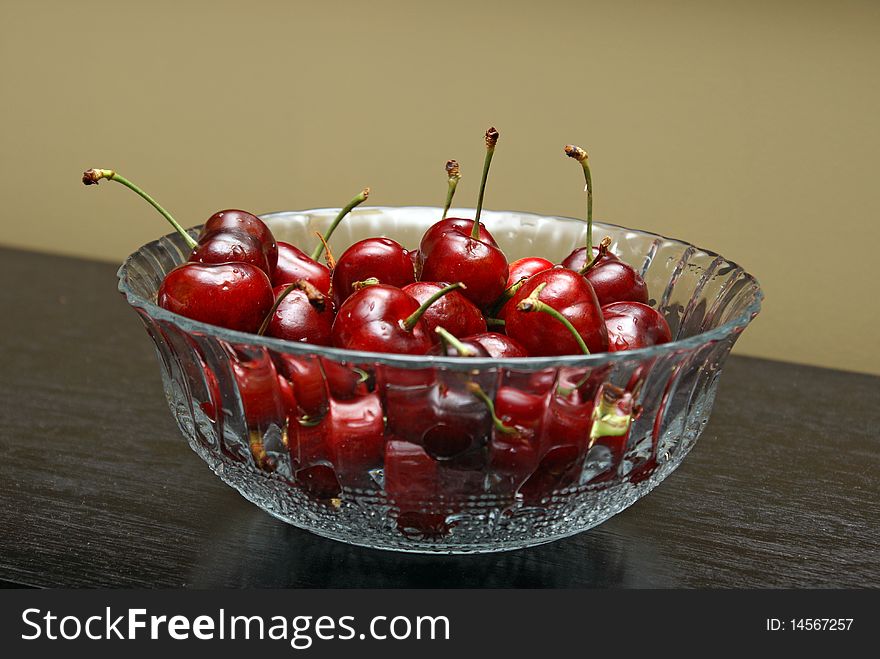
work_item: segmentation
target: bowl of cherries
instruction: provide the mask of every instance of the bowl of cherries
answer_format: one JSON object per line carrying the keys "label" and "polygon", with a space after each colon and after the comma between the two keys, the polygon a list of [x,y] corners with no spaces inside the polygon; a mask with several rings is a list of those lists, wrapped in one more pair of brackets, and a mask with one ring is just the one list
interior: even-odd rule
{"label": "bowl of cherries", "polygon": [[138,249],[119,268],[119,290],[139,315],[156,347],[168,405],[189,445],[221,479],[265,511],[290,524],[339,541],[388,550],[445,553],[500,551],[544,543],[589,529],[636,502],[676,469],[695,443],[709,417],[723,363],[741,332],[760,310],[762,294],[758,281],[736,264],[708,250],[648,232],[592,220],[592,180],[585,151],[568,145],[564,152],[583,166],[586,218],[577,219],[518,212],[483,211],[484,191],[499,133],[490,128],[476,209],[450,209],[461,171],[456,161],[446,162],[448,189],[445,207],[366,207],[367,188],[344,207],[272,213],[260,217],[238,209],[215,212],[204,225],[186,230],[144,190],[112,170],[88,169],[83,182],[116,181],[143,197],[173,225],[176,231]]}

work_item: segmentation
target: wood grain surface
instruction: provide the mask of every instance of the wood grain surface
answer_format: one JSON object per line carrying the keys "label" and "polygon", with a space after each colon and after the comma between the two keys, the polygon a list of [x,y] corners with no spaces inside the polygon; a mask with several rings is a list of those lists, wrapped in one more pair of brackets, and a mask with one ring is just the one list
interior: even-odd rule
{"label": "wood grain surface", "polygon": [[653,493],[593,531],[533,549],[477,556],[422,556],[367,550],[327,540],[279,522],[249,503],[215,477],[186,444],[166,407],[152,344],[117,290],[114,265],[0,248],[2,351],[0,446],[0,583],[7,586],[219,587],[880,587],[880,377],[733,356],[724,371],[712,419],[686,462]]}

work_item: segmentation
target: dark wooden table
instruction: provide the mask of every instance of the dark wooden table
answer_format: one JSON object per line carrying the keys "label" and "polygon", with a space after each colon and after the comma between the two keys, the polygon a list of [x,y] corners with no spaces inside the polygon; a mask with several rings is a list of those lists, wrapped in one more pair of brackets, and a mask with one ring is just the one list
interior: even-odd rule
{"label": "dark wooden table", "polygon": [[533,549],[479,556],[422,556],[368,550],[326,540],[273,519],[219,481],[188,447],[166,407],[153,348],[134,313],[116,292],[115,265],[0,248],[2,363],[0,441],[0,584],[9,586],[220,587],[880,587],[880,377],[733,356],[725,369],[713,415],[700,441],[681,467],[652,494],[591,532]]}

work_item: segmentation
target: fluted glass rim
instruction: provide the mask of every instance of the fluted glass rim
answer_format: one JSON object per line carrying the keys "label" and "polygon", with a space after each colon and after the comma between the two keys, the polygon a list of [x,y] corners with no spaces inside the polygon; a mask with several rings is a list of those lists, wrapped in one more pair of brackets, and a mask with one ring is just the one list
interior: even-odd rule
{"label": "fluted glass rim", "polygon": [[[229,329],[190,319],[162,308],[153,300],[148,300],[134,291],[127,278],[130,265],[147,250],[160,244],[163,240],[175,242],[181,237],[173,232],[143,245],[124,260],[117,272],[119,290],[131,306],[142,310],[155,320],[170,322],[184,331],[207,335],[232,343],[263,347],[285,354],[326,356],[340,362],[373,363],[411,369],[439,367],[455,370],[468,370],[488,368],[507,368],[528,371],[565,367],[582,367],[593,368],[608,364],[630,361],[645,361],[668,355],[692,351],[713,342],[723,340],[745,328],[760,311],[764,295],[758,280],[741,266],[714,251],[683,240],[648,231],[594,220],[594,230],[610,227],[656,239],[674,242],[700,251],[711,257],[721,258],[742,271],[742,275],[751,285],[753,300],[741,313],[716,328],[660,345],[617,352],[605,352],[586,355],[567,355],[497,359],[482,357],[469,358],[360,351],[290,341]],[[582,219],[521,211],[483,210],[484,216],[511,213],[519,216],[585,224]],[[340,208],[327,207],[272,212],[259,215],[263,219],[292,214],[336,213]],[[360,206],[357,210],[380,212],[386,211],[429,210],[443,211],[438,206]],[[197,236],[202,224],[186,229],[192,236]],[[456,212],[473,213],[475,209],[455,208]]]}

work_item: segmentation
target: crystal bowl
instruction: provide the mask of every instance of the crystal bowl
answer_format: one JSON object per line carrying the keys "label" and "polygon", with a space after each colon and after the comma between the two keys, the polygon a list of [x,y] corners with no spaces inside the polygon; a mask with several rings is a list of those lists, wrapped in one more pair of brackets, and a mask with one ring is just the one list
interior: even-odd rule
{"label": "crystal bowl", "polygon": [[[293,525],[339,541],[388,550],[447,553],[502,551],[544,543],[589,529],[633,504],[675,470],[695,443],[709,417],[723,363],[741,332],[759,311],[762,295],[758,282],[742,268],[715,253],[678,240],[600,222],[594,224],[594,239],[611,236],[613,252],[642,272],[654,305],[667,319],[674,338],[672,343],[625,352],[501,360],[363,353],[290,342],[233,331],[190,320],[157,307],[156,294],[164,275],[187,258],[188,251],[179,235],[171,234],[144,246],[128,258],[119,270],[119,289],[140,316],[157,350],[167,404],[191,447],[221,479],[265,511]],[[557,262],[585,240],[585,224],[579,220],[517,212],[484,212],[482,219],[510,260],[537,254]],[[384,235],[412,248],[442,211],[423,207],[359,207],[339,228],[330,244],[336,253],[364,237]],[[311,247],[339,209],[319,209],[263,215],[278,240]],[[501,399],[520,401],[531,411],[524,431],[511,435],[494,429],[485,404],[472,393],[476,382],[503,413]],[[602,421],[605,413],[624,415],[625,425],[614,433]],[[452,209],[450,216],[474,217],[471,209]]]}

